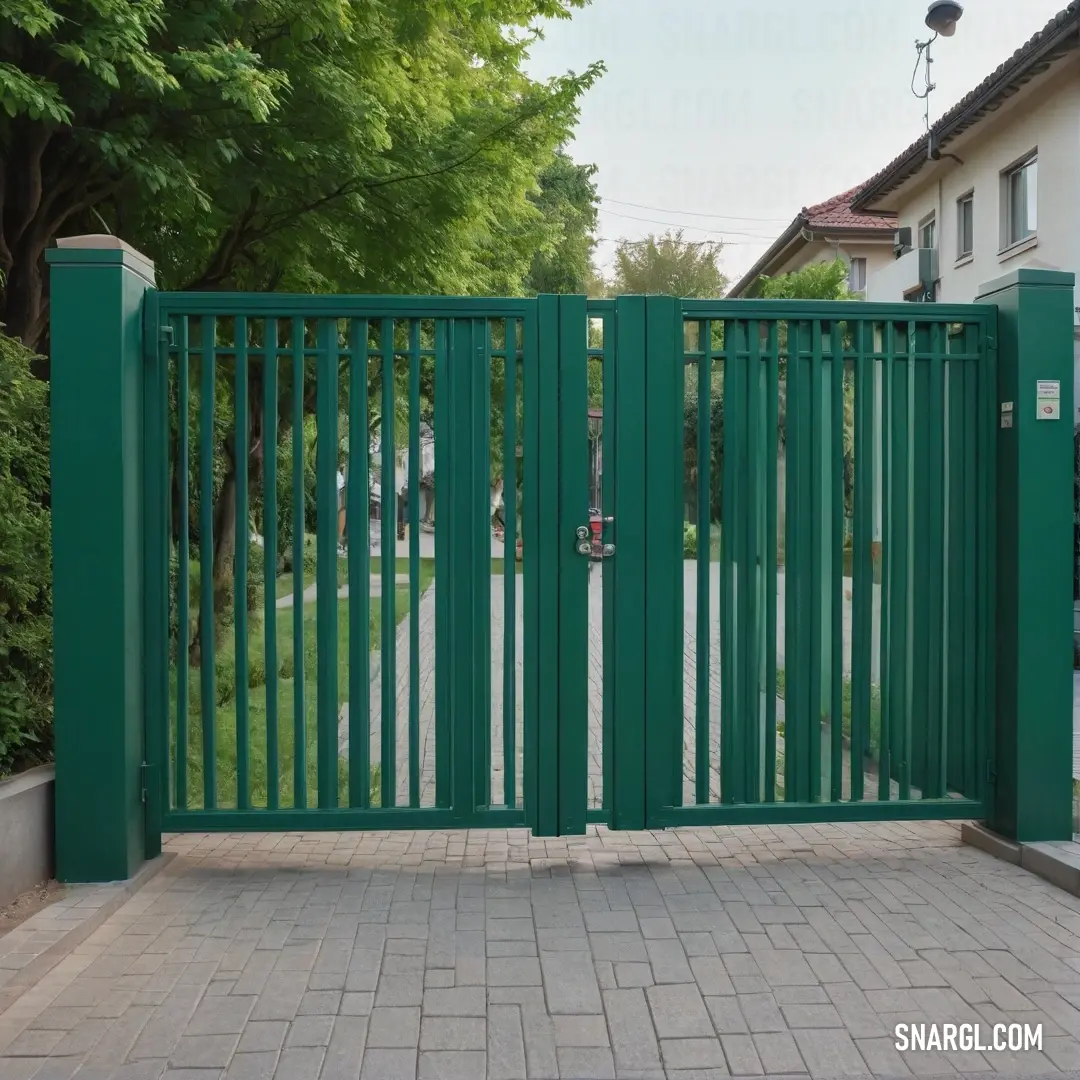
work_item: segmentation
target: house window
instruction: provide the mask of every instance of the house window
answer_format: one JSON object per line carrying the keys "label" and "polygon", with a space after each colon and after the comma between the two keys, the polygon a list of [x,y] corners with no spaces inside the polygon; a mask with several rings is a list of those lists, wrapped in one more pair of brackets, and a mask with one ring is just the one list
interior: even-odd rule
{"label": "house window", "polygon": [[1037,234],[1037,155],[1032,154],[1028,159],[1003,173],[1003,248],[1007,248]]}
{"label": "house window", "polygon": [[855,292],[861,292],[865,290],[866,286],[866,258],[852,258],[850,261],[848,285],[850,291]]}
{"label": "house window", "polygon": [[970,192],[957,200],[957,260],[962,259],[971,255],[973,251],[973,193]]}
{"label": "house window", "polygon": [[931,249],[935,247],[935,240],[936,236],[935,229],[935,220],[934,215],[932,215],[920,222],[919,229],[919,247]]}

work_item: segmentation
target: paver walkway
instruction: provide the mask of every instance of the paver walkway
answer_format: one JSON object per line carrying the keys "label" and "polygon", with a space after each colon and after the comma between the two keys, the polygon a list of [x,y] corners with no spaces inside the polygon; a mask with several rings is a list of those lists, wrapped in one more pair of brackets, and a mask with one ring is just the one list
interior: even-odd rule
{"label": "paver walkway", "polygon": [[[0,1080],[258,1080],[454,1080],[692,1079],[737,1076],[1057,1075],[1080,1068],[1080,902],[1020,869],[960,844],[956,827],[938,824],[712,829],[538,840],[524,832],[189,836],[169,840],[175,860],[0,1016]],[[1042,1024],[1042,1052],[897,1051],[893,1031],[898,1023],[979,1023],[981,1042],[991,1045],[994,1024]]]}

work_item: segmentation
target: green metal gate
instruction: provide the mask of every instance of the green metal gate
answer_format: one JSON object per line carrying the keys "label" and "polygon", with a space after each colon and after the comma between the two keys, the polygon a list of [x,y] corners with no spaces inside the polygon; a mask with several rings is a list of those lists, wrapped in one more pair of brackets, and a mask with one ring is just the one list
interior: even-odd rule
{"label": "green metal gate", "polygon": [[[590,821],[628,830],[686,825],[981,816],[991,751],[988,718],[994,714],[994,308],[621,298],[460,299],[149,293],[147,302],[146,459],[147,746],[149,831],[530,826],[538,836],[581,833]],[[344,473],[345,552],[339,553],[339,471]],[[590,503],[598,462],[602,507]],[[603,417],[590,447],[589,410]]]}
{"label": "green metal gate", "polygon": [[[147,390],[149,623],[155,636],[148,673],[148,760],[159,767],[151,792],[150,818],[164,830],[431,828],[523,825],[535,803],[542,618],[538,513],[545,494],[540,468],[543,386],[536,300],[463,300],[158,293],[151,296]],[[493,477],[507,477],[502,550],[492,551]],[[233,526],[229,514],[254,528],[238,527],[235,563],[214,554]],[[344,495],[345,555],[339,549],[339,472],[348,472]],[[404,544],[398,540],[399,492],[408,491]],[[434,502],[434,531],[424,531],[420,503]],[[214,664],[199,654],[217,632]],[[438,487],[425,493],[420,482],[434,470]],[[277,574],[284,555],[292,577]]]}
{"label": "green metal gate", "polygon": [[[581,329],[583,300],[560,300],[560,518],[558,720],[560,783],[579,793],[587,786],[581,763],[598,773],[596,743],[602,742],[603,798],[582,812],[572,796],[560,806],[559,830],[573,833],[588,819],[626,830],[675,826],[983,816],[992,764],[996,448],[995,309],[985,306],[741,301],[624,297],[587,304],[594,322],[587,351]],[[604,455],[604,518],[609,551],[600,576],[569,548],[586,517],[586,404],[596,405],[596,366],[603,371]]]}

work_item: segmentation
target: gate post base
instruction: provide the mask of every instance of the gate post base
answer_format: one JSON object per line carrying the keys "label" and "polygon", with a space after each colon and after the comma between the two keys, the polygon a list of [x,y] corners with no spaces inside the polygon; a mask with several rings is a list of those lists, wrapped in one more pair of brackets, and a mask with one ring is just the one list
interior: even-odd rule
{"label": "gate post base", "polygon": [[1002,836],[1019,843],[1072,839],[1071,750],[1072,746],[1073,494],[1073,336],[1074,274],[1056,271],[1020,269],[982,287],[976,301],[997,305],[997,397],[991,422],[997,433],[996,548],[996,667],[996,705],[989,763],[988,826]]}
{"label": "gate post base", "polygon": [[144,703],[143,442],[144,300],[154,283],[153,263],[111,235],[62,238],[46,255],[51,268],[51,480],[54,593],[54,642],[55,818],[57,879],[68,882],[99,882],[130,879],[147,856],[144,798]]}
{"label": "gate post base", "polygon": [[978,822],[962,822],[961,827],[961,839],[965,843],[1010,864],[1021,865],[1022,849],[1020,844],[997,833],[984,823]]}

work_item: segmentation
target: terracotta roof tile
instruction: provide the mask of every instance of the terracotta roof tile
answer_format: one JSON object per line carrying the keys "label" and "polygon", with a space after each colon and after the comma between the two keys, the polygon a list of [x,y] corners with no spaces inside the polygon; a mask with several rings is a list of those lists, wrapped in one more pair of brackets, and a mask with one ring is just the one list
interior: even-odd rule
{"label": "terracotta roof tile", "polygon": [[802,228],[826,232],[830,230],[851,230],[875,232],[891,235],[896,227],[896,215],[890,212],[870,212],[853,210],[851,206],[853,200],[865,185],[860,185],[812,206],[804,207],[787,228],[773,243],[754,265],[729,291],[728,296],[742,296],[759,278],[781,253],[796,241]]}
{"label": "terracotta roof tile", "polygon": [[803,214],[810,229],[878,229],[892,233],[896,225],[896,216],[891,213],[874,213],[852,210],[851,205],[853,200],[862,188],[860,185],[813,206],[804,208]]}

